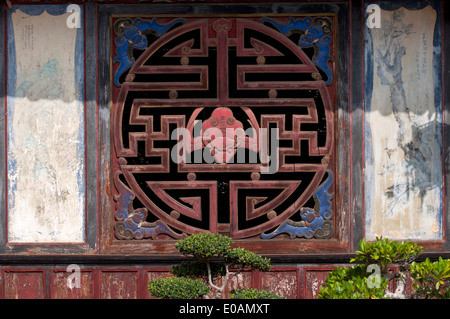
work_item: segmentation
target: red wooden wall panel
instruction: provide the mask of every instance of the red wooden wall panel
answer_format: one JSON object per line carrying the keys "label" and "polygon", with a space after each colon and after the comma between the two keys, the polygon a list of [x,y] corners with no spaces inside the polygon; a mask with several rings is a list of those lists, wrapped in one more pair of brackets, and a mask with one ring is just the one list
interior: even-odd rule
{"label": "red wooden wall panel", "polygon": [[268,272],[261,273],[261,289],[272,291],[288,299],[295,299],[299,298],[299,289],[300,285],[299,280],[299,273],[298,269],[279,269]]}
{"label": "red wooden wall panel", "polygon": [[4,299],[43,299],[46,297],[45,288],[45,272],[42,270],[26,270],[18,269],[16,270],[7,270],[3,272],[4,290]]}
{"label": "red wooden wall panel", "polygon": [[303,299],[316,299],[320,288],[324,283],[328,275],[328,272],[336,267],[330,266],[324,266],[316,267],[305,267],[304,272],[304,282]]}
{"label": "red wooden wall panel", "polygon": [[63,270],[60,271],[56,270],[51,273],[52,274],[50,290],[50,298],[55,299],[94,299],[94,276],[92,271],[80,271],[80,286],[71,288],[68,286],[67,281],[72,274]]}
{"label": "red wooden wall panel", "polygon": [[[148,291],[148,281],[158,278],[173,276],[170,272],[170,266],[155,267],[135,266],[128,266],[120,268],[113,268],[106,266],[97,265],[86,267],[80,266],[80,287],[69,288],[67,280],[72,273],[66,271],[66,267],[53,265],[40,268],[23,268],[9,267],[1,269],[0,294],[0,299],[41,299],[45,298],[56,299],[155,299]],[[222,298],[230,298],[232,289],[245,288],[267,289],[274,292],[288,299],[316,299],[320,286],[322,286],[330,271],[339,265],[325,264],[327,265],[307,265],[294,267],[290,266],[273,266],[269,272],[251,271],[244,271],[230,276],[230,280],[223,294]],[[409,277],[407,289],[411,290],[411,281]]]}
{"label": "red wooden wall panel", "polygon": [[139,279],[139,274],[137,271],[123,270],[103,270],[101,273],[101,299],[137,299],[139,296],[139,285],[138,287]]}
{"label": "red wooden wall panel", "polygon": [[231,275],[228,283],[224,290],[223,294],[223,298],[230,298],[232,290],[242,288],[249,288],[254,287],[255,281],[255,272],[245,271],[237,274]]}

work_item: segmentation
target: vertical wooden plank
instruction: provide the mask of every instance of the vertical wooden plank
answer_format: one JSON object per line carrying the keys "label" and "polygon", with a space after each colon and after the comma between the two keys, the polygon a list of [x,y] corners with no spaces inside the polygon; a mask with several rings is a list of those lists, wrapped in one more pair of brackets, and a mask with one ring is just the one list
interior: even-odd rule
{"label": "vertical wooden plank", "polygon": [[5,279],[5,273],[1,266],[0,268],[0,299],[5,299],[5,295],[4,290],[5,282],[4,277]]}
{"label": "vertical wooden plank", "polygon": [[447,1],[442,1],[443,11],[442,15],[443,25],[443,33],[442,37],[443,41],[443,68],[442,66],[443,74],[443,105],[444,129],[444,143],[443,147],[444,153],[445,185],[444,218],[445,228],[446,250],[450,250],[450,239],[448,235],[450,232],[450,224],[448,221],[448,215],[450,204],[450,189],[449,185],[450,177],[450,38],[450,3]]}
{"label": "vertical wooden plank", "polygon": [[351,30],[350,35],[351,46],[350,57],[350,66],[351,72],[350,76],[351,102],[351,115],[352,121],[351,125],[352,133],[352,166],[351,195],[352,225],[351,234],[352,238],[351,245],[353,250],[358,247],[359,241],[364,237],[363,230],[364,221],[363,214],[364,210],[363,201],[363,169],[364,165],[363,150],[363,97],[362,95],[363,89],[362,58],[363,54],[362,39],[363,39],[361,26],[362,20],[362,0],[352,0],[350,4],[351,8],[350,15]]}
{"label": "vertical wooden plank", "polygon": [[0,253],[4,253],[4,245],[6,241],[6,223],[7,225],[6,216],[6,187],[7,189],[6,180],[6,145],[5,141],[6,135],[5,125],[6,105],[6,35],[6,6],[2,5],[0,8],[1,23],[0,21],[0,84],[0,111],[2,115],[0,118],[0,188]]}
{"label": "vertical wooden plank", "polygon": [[261,288],[267,290],[271,291],[280,295],[288,299],[295,299],[299,298],[299,274],[298,269],[273,269],[269,272],[265,272],[261,273]]}
{"label": "vertical wooden plank", "polygon": [[101,299],[138,299],[138,272],[129,270],[101,270]]}
{"label": "vertical wooden plank", "polygon": [[55,299],[92,299],[94,295],[93,286],[93,276],[92,271],[80,271],[80,287],[76,287],[70,288],[67,282],[68,278],[73,274],[64,270],[54,270],[51,275],[50,284],[50,298]]}
{"label": "vertical wooden plank", "polygon": [[90,251],[97,250],[97,237],[98,231],[97,214],[98,195],[97,160],[97,124],[98,120],[97,97],[97,33],[95,32],[97,27],[97,4],[90,2],[86,2],[85,5],[85,60],[86,72],[85,76],[86,98],[85,105],[86,119],[86,184],[87,196],[86,200],[87,214],[86,230],[87,242]]}
{"label": "vertical wooden plank", "polygon": [[335,232],[342,244],[347,246],[351,245],[350,238],[351,228],[350,230],[351,208],[351,195],[352,161],[351,157],[352,151],[351,126],[351,109],[349,89],[350,69],[349,50],[343,48],[348,48],[350,45],[348,36],[343,35],[350,32],[349,2],[339,5],[338,16],[338,30],[337,34],[338,38],[338,45],[336,62],[337,66],[336,74],[337,76],[337,84],[335,110],[335,118],[337,118],[337,126],[335,130],[336,138],[336,144],[335,149],[336,155],[336,171],[335,175],[336,181],[336,204],[335,209],[339,214],[336,221]]}
{"label": "vertical wooden plank", "polygon": [[98,269],[94,269],[92,274],[93,278],[93,298],[96,299],[101,299],[101,271]]}
{"label": "vertical wooden plank", "polygon": [[5,284],[4,288],[5,290],[5,299],[45,299],[45,275],[44,271],[22,270],[13,270],[11,271],[6,271],[4,277]]}
{"label": "vertical wooden plank", "polygon": [[111,183],[110,150],[110,90],[110,35],[110,14],[113,7],[106,5],[98,6],[97,25],[97,42],[102,44],[98,49],[98,85],[97,100],[98,116],[97,120],[98,124],[97,131],[98,155],[97,164],[98,170],[97,175],[98,191],[101,195],[98,200],[98,210],[103,213],[100,214],[99,227],[100,249],[101,251],[109,245],[112,237],[110,232],[112,228],[109,212],[112,211],[112,207],[111,196],[112,196]]}
{"label": "vertical wooden plank", "polygon": [[299,294],[298,298],[301,299],[305,299],[305,295],[306,285],[305,281],[306,275],[305,276],[306,270],[305,272],[305,267],[298,265],[298,284]]}
{"label": "vertical wooden plank", "polygon": [[413,280],[409,272],[408,272],[406,280],[405,292],[406,296],[410,296],[415,290],[414,291],[412,287],[413,285]]}

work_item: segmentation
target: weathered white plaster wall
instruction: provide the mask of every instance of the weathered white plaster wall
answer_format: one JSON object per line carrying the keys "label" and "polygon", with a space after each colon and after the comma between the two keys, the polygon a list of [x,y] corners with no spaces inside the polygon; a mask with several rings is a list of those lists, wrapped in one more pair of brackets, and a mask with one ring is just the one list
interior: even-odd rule
{"label": "weathered white plaster wall", "polygon": [[45,11],[38,15],[30,15],[18,9],[10,15],[14,33],[8,43],[14,45],[14,51],[9,50],[9,74],[15,74],[15,83],[8,82],[15,87],[8,89],[8,241],[15,243],[38,242],[84,242],[85,203],[84,188],[84,110],[81,96],[76,84],[76,68],[84,67],[75,63],[77,28],[67,28],[66,20],[69,14],[51,15]]}
{"label": "weathered white plaster wall", "polygon": [[[441,106],[435,101],[435,85],[439,80],[434,63],[440,62],[433,60],[433,53],[441,48],[432,46],[437,16],[435,8],[428,6],[419,10],[409,10],[402,8],[393,11],[381,10],[381,28],[366,29],[370,36],[366,38],[366,62],[369,66],[366,70],[367,85],[373,85],[370,100],[366,100],[365,131],[366,169],[365,167],[366,239],[373,240],[378,236],[396,239],[436,240],[442,238],[442,171]],[[369,59],[374,62],[371,66]]]}

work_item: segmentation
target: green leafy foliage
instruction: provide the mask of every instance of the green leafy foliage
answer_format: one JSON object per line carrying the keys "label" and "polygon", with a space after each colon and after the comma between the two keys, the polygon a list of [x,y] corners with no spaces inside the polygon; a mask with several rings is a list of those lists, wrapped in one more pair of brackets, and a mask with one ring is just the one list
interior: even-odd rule
{"label": "green leafy foliage", "polygon": [[227,251],[224,258],[232,264],[239,264],[243,267],[249,267],[263,271],[267,271],[270,267],[270,258],[265,258],[253,252],[246,250],[242,248],[232,248]]}
{"label": "green leafy foliage", "polygon": [[231,291],[231,299],[285,299],[285,298],[275,293],[265,290],[260,290],[252,288],[247,288],[243,289],[236,289]]}
{"label": "green leafy foliage", "polygon": [[233,242],[230,237],[218,234],[202,233],[194,234],[180,240],[176,243],[175,247],[178,251],[184,255],[190,255],[194,256],[197,260],[210,260],[214,257],[220,257],[225,255],[229,251],[230,247]]}
{"label": "green leafy foliage", "polygon": [[405,241],[399,242],[393,241],[380,237],[374,242],[367,243],[363,238],[359,244],[359,248],[355,253],[355,258],[351,259],[349,262],[367,265],[371,264],[375,264],[379,265],[383,274],[387,274],[388,270],[388,265],[393,264],[407,265],[423,252],[423,248],[416,243],[410,241],[406,242]]}
{"label": "green leafy foliage", "polygon": [[210,291],[209,287],[202,281],[199,279],[195,279],[183,277],[168,277],[164,278],[159,278],[148,282],[148,289],[150,294],[158,298],[169,299],[193,299],[200,298],[208,294]]}
{"label": "green leafy foliage", "polygon": [[[355,253],[355,257],[349,261],[358,265],[350,267],[340,267],[330,272],[328,277],[325,281],[325,286],[321,287],[319,293],[318,298],[325,299],[365,299],[386,298],[386,288],[390,281],[408,271],[409,267],[419,255],[423,252],[423,248],[416,243],[409,241],[396,242],[381,237],[372,242],[366,242],[364,239],[360,241],[358,250]],[[392,272],[392,265],[398,266],[398,272]],[[378,273],[373,271],[376,267],[380,267]],[[429,270],[423,271],[427,274]]]}
{"label": "green leafy foliage", "polygon": [[318,295],[318,299],[382,299],[385,293],[385,289],[389,282],[389,281],[379,276],[379,282],[372,281],[372,286],[369,276],[371,273],[367,271],[367,266],[356,265],[351,267],[339,267],[329,272],[327,279],[325,281],[325,286],[321,286]]}
{"label": "green leafy foliage", "polygon": [[[210,261],[216,258],[223,257],[225,261],[232,265],[239,265],[242,267],[250,267],[264,271],[270,269],[270,259],[264,258],[257,254],[242,248],[231,248],[232,242],[232,238],[218,234],[202,233],[192,235],[177,242],[175,247],[184,255],[193,255],[197,260],[204,261]],[[196,264],[195,267],[204,267],[200,264]],[[195,271],[202,271],[198,269],[197,270],[191,269]],[[206,269],[206,263],[205,267],[200,269]]]}
{"label": "green leafy foliage", "polygon": [[424,262],[419,263],[413,262],[410,268],[411,272],[411,276],[414,280],[413,285],[413,289],[415,289],[417,298],[423,298],[430,299],[428,298],[446,299],[450,298],[450,260],[439,257],[439,261],[431,262],[428,257]]}

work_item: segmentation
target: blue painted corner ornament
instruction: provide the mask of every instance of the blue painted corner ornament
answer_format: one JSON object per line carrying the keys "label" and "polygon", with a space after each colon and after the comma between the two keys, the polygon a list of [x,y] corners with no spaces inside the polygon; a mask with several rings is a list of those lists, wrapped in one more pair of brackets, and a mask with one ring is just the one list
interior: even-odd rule
{"label": "blue painted corner ornament", "polygon": [[331,49],[331,42],[332,23],[329,18],[319,17],[312,19],[310,16],[303,19],[298,19],[290,18],[288,23],[285,24],[281,23],[274,19],[266,18],[261,19],[262,23],[268,22],[277,28],[282,33],[289,36],[295,33],[301,34],[298,44],[301,48],[314,48],[314,54],[312,58],[313,63],[327,75],[326,85],[330,85],[333,80],[333,76],[332,71],[328,65],[328,62],[332,60],[330,53]]}
{"label": "blue painted corner ornament", "polygon": [[157,239],[158,235],[163,234],[175,239],[180,239],[187,236],[183,233],[179,234],[174,231],[164,222],[160,220],[156,220],[155,222],[147,222],[146,220],[148,212],[146,208],[133,209],[133,201],[135,197],[134,193],[127,187],[123,183],[119,178],[120,172],[116,172],[114,180],[114,183],[119,194],[114,196],[117,207],[117,211],[115,215],[115,220],[114,229],[116,238],[129,240],[133,239],[140,240],[146,238]]}
{"label": "blue painted corner ornament", "polygon": [[319,187],[313,196],[315,203],[314,208],[302,207],[300,210],[301,221],[294,221],[289,219],[281,224],[276,230],[268,234],[262,233],[260,238],[267,239],[271,239],[283,233],[288,234],[292,240],[298,237],[313,238],[330,238],[333,234],[333,223],[331,220],[331,199],[334,197],[328,191],[332,183],[333,177],[331,171],[327,170],[328,177]]}
{"label": "blue painted corner ornament", "polygon": [[116,44],[116,56],[112,62],[120,64],[114,75],[114,84],[119,87],[121,86],[119,79],[124,72],[132,66],[135,61],[133,54],[133,49],[144,50],[149,46],[146,34],[153,34],[158,37],[159,37],[165,33],[177,23],[184,23],[185,19],[175,19],[166,24],[159,24],[156,19],[148,20],[143,20],[139,18],[133,19],[128,18],[126,19],[119,19],[114,24],[114,31],[117,37],[115,44]]}

